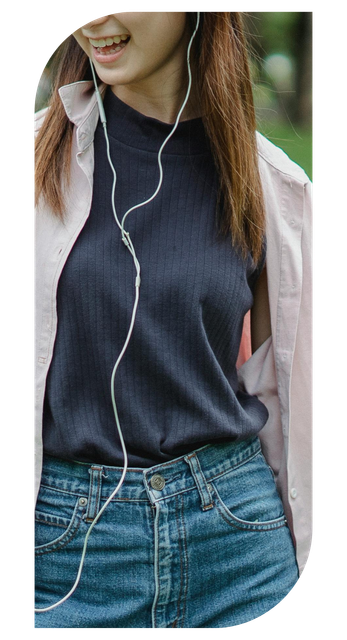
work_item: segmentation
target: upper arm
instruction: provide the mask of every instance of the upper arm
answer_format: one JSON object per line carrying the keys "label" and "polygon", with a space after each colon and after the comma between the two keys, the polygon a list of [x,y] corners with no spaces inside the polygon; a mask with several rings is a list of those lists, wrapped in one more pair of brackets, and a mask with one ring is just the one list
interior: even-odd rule
{"label": "upper arm", "polygon": [[251,334],[252,352],[254,353],[267,339],[271,334],[271,324],[269,304],[266,265],[265,265],[256,283],[254,294],[254,302],[251,311]]}

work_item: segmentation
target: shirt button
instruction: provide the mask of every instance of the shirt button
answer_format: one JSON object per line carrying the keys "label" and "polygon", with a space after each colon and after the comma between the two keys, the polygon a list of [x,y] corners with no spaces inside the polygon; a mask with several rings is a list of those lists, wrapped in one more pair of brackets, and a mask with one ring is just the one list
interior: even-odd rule
{"label": "shirt button", "polygon": [[297,497],[297,490],[294,488],[292,488],[290,492],[291,497],[294,499]]}
{"label": "shirt button", "polygon": [[152,488],[159,491],[163,489],[165,485],[165,480],[160,474],[156,474],[154,475],[153,475],[150,481]]}

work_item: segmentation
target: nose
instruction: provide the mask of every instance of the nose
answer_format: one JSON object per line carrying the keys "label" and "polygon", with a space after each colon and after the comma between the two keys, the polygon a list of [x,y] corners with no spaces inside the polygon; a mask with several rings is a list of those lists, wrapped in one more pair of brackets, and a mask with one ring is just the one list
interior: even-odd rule
{"label": "nose", "polygon": [[92,18],[82,26],[82,32],[84,36],[89,37],[93,37],[95,32],[99,33],[99,27],[101,27],[111,20],[113,15],[117,15],[117,11],[114,11],[109,14],[107,14],[98,18]]}
{"label": "nose", "polygon": [[95,25],[96,26],[100,24],[104,24],[109,18],[111,16],[118,13],[122,14],[125,11],[129,11],[129,9],[118,9],[118,11],[110,11],[110,13],[106,13],[105,15],[101,16],[98,18],[90,18],[92,19],[85,24]]}
{"label": "nose", "polygon": [[99,17],[101,18],[93,18],[88,22],[85,23],[89,26],[87,27],[97,27],[102,24],[105,24],[110,18],[109,14],[104,16]]}
{"label": "nose", "polygon": [[112,20],[114,16],[120,15],[121,19],[124,13],[124,10],[118,11],[113,11],[97,18],[92,18],[86,22],[82,26],[82,32],[84,36],[88,37],[92,37],[95,32],[99,33],[99,28],[106,24],[110,20]]}

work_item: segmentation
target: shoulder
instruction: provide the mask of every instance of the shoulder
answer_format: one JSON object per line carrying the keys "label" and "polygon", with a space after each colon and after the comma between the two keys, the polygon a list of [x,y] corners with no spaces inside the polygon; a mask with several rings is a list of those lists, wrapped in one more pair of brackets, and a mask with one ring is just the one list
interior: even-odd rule
{"label": "shoulder", "polygon": [[264,174],[272,176],[275,174],[279,179],[287,177],[304,185],[311,181],[303,169],[299,165],[292,161],[284,151],[271,142],[264,136],[257,131],[256,136],[260,169],[263,176]]}
{"label": "shoulder", "polygon": [[36,136],[38,133],[43,123],[49,109],[49,107],[46,107],[36,112],[34,116],[34,130]]}

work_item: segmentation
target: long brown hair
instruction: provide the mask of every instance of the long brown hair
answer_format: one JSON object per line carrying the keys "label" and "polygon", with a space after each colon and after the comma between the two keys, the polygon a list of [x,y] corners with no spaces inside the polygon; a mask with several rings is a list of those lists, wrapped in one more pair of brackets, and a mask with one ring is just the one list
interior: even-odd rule
{"label": "long brown hair", "polygon": [[[256,263],[262,254],[265,229],[265,215],[261,183],[259,172],[256,139],[256,125],[247,49],[240,12],[203,12],[195,43],[192,49],[199,98],[203,122],[219,176],[219,190],[216,209],[220,211],[219,226],[221,234],[230,234],[233,243],[245,258],[250,251]],[[66,114],[57,89],[69,83],[90,78],[88,58],[74,37],[70,35],[54,53],[54,64],[52,92],[48,109],[36,140],[36,169],[35,173],[36,203],[42,194],[54,214],[64,219],[64,196],[63,184],[69,182],[69,176],[73,125]],[[195,25],[195,14],[188,13],[191,26]]]}

